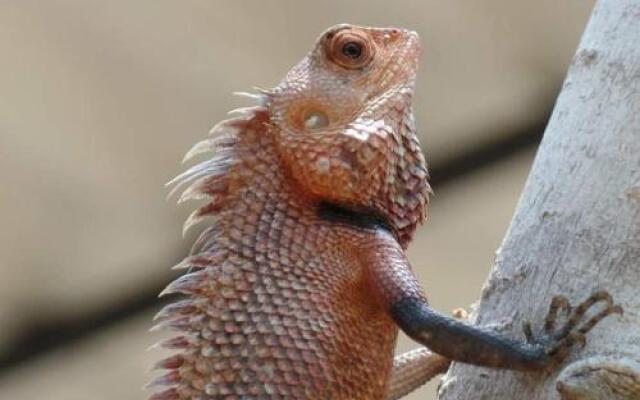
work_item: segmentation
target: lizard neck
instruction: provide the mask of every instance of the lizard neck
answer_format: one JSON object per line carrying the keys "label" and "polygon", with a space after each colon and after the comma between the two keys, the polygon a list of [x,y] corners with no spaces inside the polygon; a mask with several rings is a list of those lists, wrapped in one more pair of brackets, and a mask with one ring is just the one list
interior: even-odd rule
{"label": "lizard neck", "polygon": [[[344,124],[336,116],[327,119],[337,121],[322,130],[308,131],[298,127],[296,118],[305,116],[305,112],[287,108],[291,101],[290,96],[275,95],[269,106],[272,111],[273,134],[277,137],[277,149],[283,161],[281,168],[290,175],[290,183],[298,185],[300,193],[312,193],[316,198],[331,202],[333,206],[346,210],[349,214],[374,216],[385,221],[403,247],[407,247],[418,225],[425,220],[430,191],[426,164],[415,133],[415,125],[411,107],[412,85],[383,93],[368,101],[357,118]],[[303,110],[308,107],[303,99],[296,106]]]}
{"label": "lizard neck", "polygon": [[185,224],[185,229],[209,215],[218,218],[212,226],[206,229],[195,243],[192,254],[204,251],[214,243],[222,243],[222,248],[232,236],[247,238],[252,227],[237,227],[238,222],[249,218],[255,226],[265,212],[270,213],[274,210],[286,210],[293,215],[291,223],[303,215],[306,221],[339,219],[340,224],[383,226],[393,232],[403,248],[407,247],[418,224],[426,218],[426,208],[430,191],[424,159],[413,137],[413,119],[409,111],[399,119],[397,143],[403,148],[404,157],[394,161],[386,179],[389,185],[383,185],[380,194],[364,204],[328,204],[304,190],[282,165],[269,112],[264,106],[249,110],[248,117],[224,121],[213,129],[222,135],[212,143],[208,141],[206,150],[214,150],[214,157],[194,167],[178,178],[178,182],[204,176],[185,191],[183,197],[208,197],[211,201],[195,211]]}

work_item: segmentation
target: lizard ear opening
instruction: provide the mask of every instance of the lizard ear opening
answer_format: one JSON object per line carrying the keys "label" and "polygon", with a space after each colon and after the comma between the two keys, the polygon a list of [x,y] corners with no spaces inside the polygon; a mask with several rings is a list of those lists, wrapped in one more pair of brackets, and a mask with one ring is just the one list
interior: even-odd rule
{"label": "lizard ear opening", "polygon": [[287,108],[287,121],[290,127],[295,131],[301,133],[321,130],[328,127],[335,119],[331,112],[324,105],[312,100],[304,99],[300,99],[297,103],[293,104]]}
{"label": "lizard ear opening", "polygon": [[320,129],[329,126],[329,118],[327,114],[321,111],[315,110],[310,110],[303,116],[304,124],[305,128],[312,129]]}

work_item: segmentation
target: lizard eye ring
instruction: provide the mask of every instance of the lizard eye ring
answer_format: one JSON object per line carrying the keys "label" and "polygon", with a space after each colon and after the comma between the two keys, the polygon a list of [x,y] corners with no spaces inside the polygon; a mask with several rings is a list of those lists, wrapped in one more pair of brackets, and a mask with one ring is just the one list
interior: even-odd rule
{"label": "lizard eye ring", "polygon": [[330,61],[346,69],[361,69],[367,66],[372,60],[375,53],[375,49],[370,38],[363,32],[353,29],[339,31],[327,39],[326,46],[326,53]]}

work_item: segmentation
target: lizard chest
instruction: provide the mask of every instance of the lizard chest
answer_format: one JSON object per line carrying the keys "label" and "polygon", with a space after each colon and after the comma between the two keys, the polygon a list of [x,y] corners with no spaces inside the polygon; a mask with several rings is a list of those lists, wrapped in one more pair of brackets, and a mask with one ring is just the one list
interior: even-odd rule
{"label": "lizard chest", "polygon": [[393,323],[375,303],[364,279],[364,275],[348,247],[329,232],[325,236],[321,230],[315,229],[316,233],[295,243],[279,241],[255,246],[252,252],[231,245],[230,254],[218,267],[208,268],[211,288],[199,301],[206,311],[198,324],[196,344],[192,350],[193,358],[183,366],[184,372],[201,378],[189,381],[203,384],[201,390],[210,395],[232,394],[245,398],[265,399],[286,398],[317,399],[370,399],[383,398],[391,366],[397,329]]}

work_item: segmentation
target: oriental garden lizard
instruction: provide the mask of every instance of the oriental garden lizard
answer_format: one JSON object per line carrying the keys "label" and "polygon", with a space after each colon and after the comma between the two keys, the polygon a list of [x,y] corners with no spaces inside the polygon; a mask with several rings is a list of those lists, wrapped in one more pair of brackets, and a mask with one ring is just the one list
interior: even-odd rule
{"label": "oriental garden lizard", "polygon": [[[338,25],[323,32],[310,52],[274,88],[247,95],[258,105],[237,110],[239,116],[220,122],[211,130],[211,137],[195,145],[186,158],[207,152],[213,155],[172,180],[174,191],[185,188],[180,199],[207,199],[186,221],[186,228],[211,215],[215,220],[201,233],[190,254],[178,267],[189,270],[162,292],[186,294],[186,298],[168,305],[158,314],[159,325],[179,332],[160,346],[180,351],[155,366],[168,371],[151,384],[168,386],[152,395],[151,400],[226,399],[398,399],[432,377],[446,370],[451,360],[483,366],[528,371],[551,369],[565,359],[574,345],[585,341],[585,334],[607,315],[621,311],[606,292],[596,292],[572,311],[564,297],[554,297],[543,331],[535,336],[528,324],[525,330],[526,342],[443,315],[430,308],[404,253],[418,225],[425,221],[430,192],[427,167],[417,138],[411,105],[420,51],[419,35],[409,30]],[[426,347],[393,358],[398,329]],[[555,317],[560,309],[569,313],[563,326],[555,328]],[[584,314],[597,302],[604,308],[587,319]]]}

